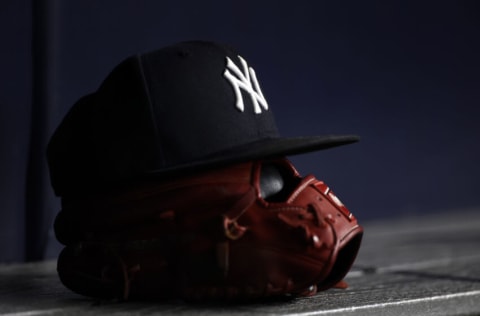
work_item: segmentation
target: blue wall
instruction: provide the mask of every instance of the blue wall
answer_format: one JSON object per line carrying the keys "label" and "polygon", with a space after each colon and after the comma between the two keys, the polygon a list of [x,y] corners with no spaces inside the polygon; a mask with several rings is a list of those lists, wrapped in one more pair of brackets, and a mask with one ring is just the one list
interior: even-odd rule
{"label": "blue wall", "polygon": [[169,1],[117,1],[114,7],[106,1],[70,1],[61,4],[59,20],[59,104],[66,107],[81,95],[96,88],[109,70],[124,57],[135,52],[153,49],[181,40],[198,38],[220,40],[236,46],[256,68],[264,91],[276,115],[281,132],[285,135],[305,135],[329,133],[358,133],[362,138],[361,143],[345,148],[305,155],[296,159],[302,172],[313,172],[330,183],[344,201],[361,216],[386,216],[403,212],[427,212],[479,205],[475,184],[480,175],[478,143],[480,132],[477,122],[480,117],[480,43],[478,39],[480,27],[480,12],[474,2],[427,2],[405,5],[403,1],[386,3],[379,0],[366,5],[362,2],[286,1]]}
{"label": "blue wall", "polygon": [[[480,206],[476,185],[480,175],[479,125],[480,111],[480,3],[473,1],[428,1],[416,2],[394,1],[224,1],[69,0],[44,1],[50,5],[55,27],[51,35],[53,62],[52,103],[46,135],[50,135],[69,107],[81,96],[95,89],[114,66],[128,55],[158,48],[181,40],[206,39],[226,42],[236,47],[255,69],[267,99],[276,116],[281,133],[286,136],[353,133],[362,136],[361,143],[292,158],[302,173],[314,173],[329,184],[349,208],[362,220],[414,213],[439,212]],[[30,49],[31,1],[7,0],[0,10],[2,27],[0,110],[1,136],[1,226],[22,230],[21,220],[14,215],[23,212],[23,189],[26,170],[22,156],[28,148],[28,127],[30,108]],[[2,241],[8,234],[3,230]]]}

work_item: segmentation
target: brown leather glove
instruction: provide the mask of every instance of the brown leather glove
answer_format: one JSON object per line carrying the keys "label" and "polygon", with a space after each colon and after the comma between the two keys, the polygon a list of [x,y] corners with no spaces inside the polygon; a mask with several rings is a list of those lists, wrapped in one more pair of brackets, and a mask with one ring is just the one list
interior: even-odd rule
{"label": "brown leather glove", "polygon": [[173,298],[196,299],[247,299],[286,295],[295,296],[311,295],[339,284],[350,268],[359,250],[363,230],[352,215],[325,184],[311,175],[303,178],[286,159],[245,163],[173,179],[169,181],[147,180],[93,196],[78,198],[62,198],[63,210],[56,216],[55,229],[58,240],[66,245],[58,260],[58,273],[63,283],[72,290],[83,295],[102,298],[161,299]]}

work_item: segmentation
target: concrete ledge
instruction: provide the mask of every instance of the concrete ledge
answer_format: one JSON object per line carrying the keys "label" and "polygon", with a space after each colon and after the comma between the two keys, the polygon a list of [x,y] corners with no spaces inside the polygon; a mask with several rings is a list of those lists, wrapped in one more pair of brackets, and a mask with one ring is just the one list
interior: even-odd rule
{"label": "concrete ledge", "polygon": [[476,209],[468,212],[453,212],[429,216],[392,219],[365,223],[365,238],[356,264],[345,280],[351,285],[347,290],[332,289],[311,297],[292,300],[238,305],[189,305],[179,302],[162,303],[114,302],[96,302],[70,292],[61,285],[57,277],[54,261],[0,266],[0,315],[30,316],[37,315],[191,315],[293,315],[303,316],[324,315],[480,315],[480,214]]}

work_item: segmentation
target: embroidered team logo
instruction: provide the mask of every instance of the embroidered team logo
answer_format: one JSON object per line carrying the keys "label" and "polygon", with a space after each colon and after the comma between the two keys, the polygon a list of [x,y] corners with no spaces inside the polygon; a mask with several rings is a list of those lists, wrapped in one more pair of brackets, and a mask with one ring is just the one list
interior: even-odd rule
{"label": "embroidered team logo", "polygon": [[236,98],[236,107],[239,111],[244,112],[244,107],[243,96],[241,92],[241,88],[250,95],[253,105],[255,114],[261,114],[263,110],[268,110],[268,105],[266,100],[263,95],[259,85],[253,68],[249,67],[246,62],[242,57],[238,56],[241,62],[242,70],[228,57],[226,57],[227,64],[224,76],[231,84],[234,90]]}

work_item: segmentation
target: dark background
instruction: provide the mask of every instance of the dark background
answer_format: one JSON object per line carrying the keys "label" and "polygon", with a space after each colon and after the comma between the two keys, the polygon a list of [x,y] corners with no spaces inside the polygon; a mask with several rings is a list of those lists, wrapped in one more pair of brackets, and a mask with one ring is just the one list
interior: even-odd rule
{"label": "dark background", "polygon": [[173,1],[119,0],[111,1],[85,0],[1,0],[0,9],[0,263],[55,257],[59,248],[52,235],[51,224],[60,205],[50,189],[44,157],[45,144],[66,111],[79,97],[96,89],[111,69],[128,55],[159,48],[182,40],[201,39],[221,41],[236,47],[255,69],[264,93],[277,118],[277,124],[283,136],[354,133],[363,137],[359,144],[292,157],[302,173],[314,173],[328,184],[361,221],[434,212],[455,212],[480,206],[478,195],[480,116],[480,1],[260,1],[193,0]]}

